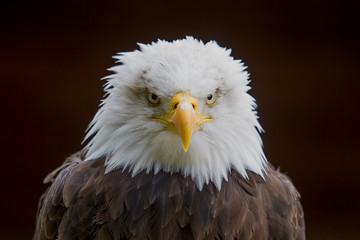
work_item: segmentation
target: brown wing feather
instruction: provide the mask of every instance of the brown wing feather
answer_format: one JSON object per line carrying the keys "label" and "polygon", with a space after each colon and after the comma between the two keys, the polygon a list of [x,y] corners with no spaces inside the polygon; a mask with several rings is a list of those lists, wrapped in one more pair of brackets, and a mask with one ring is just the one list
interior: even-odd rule
{"label": "brown wing feather", "polygon": [[249,178],[245,179],[238,173],[234,171],[229,174],[228,181],[223,181],[222,187],[219,192],[212,183],[205,185],[201,192],[191,179],[176,173],[170,174],[161,171],[157,174],[142,172],[134,177],[126,170],[120,169],[104,174],[104,159],[82,162],[83,155],[80,153],[67,159],[61,167],[55,170],[45,179],[52,184],[40,199],[34,240],[57,239],[152,239],[156,240],[167,239],[305,239],[304,230],[304,219],[298,193],[287,177],[269,166],[265,180],[252,172],[248,172]]}

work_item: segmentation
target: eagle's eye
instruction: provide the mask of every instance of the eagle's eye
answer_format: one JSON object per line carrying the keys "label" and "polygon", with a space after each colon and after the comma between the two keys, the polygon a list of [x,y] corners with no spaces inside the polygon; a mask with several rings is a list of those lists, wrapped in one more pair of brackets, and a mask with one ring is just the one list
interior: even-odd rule
{"label": "eagle's eye", "polygon": [[210,94],[206,97],[206,101],[209,106],[210,106],[214,105],[217,99],[217,93],[215,92],[211,94]]}
{"label": "eagle's eye", "polygon": [[159,103],[160,99],[155,93],[149,92],[148,95],[148,99],[151,104],[155,105]]}

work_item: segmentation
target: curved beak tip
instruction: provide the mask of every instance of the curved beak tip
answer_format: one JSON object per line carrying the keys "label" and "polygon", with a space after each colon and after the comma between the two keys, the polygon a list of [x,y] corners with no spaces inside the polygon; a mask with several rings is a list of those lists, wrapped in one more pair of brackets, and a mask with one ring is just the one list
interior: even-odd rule
{"label": "curved beak tip", "polygon": [[182,141],[183,145],[183,148],[185,152],[187,152],[189,147],[189,142],[185,143],[187,142]]}

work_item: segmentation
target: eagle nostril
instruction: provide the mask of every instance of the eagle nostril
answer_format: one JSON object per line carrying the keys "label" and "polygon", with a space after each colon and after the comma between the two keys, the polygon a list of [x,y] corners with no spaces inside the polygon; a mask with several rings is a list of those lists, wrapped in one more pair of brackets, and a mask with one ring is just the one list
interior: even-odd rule
{"label": "eagle nostril", "polygon": [[172,108],[177,109],[179,103],[175,103],[174,107]]}

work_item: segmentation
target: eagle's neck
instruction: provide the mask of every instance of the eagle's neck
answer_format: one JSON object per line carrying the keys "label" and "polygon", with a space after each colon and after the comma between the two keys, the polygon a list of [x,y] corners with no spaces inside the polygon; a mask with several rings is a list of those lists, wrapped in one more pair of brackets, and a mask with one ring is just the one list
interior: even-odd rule
{"label": "eagle's neck", "polygon": [[[120,125],[107,125],[99,129],[86,147],[87,153],[86,160],[92,160],[101,157],[106,157],[105,165],[107,173],[119,168],[127,169],[132,172],[133,177],[143,170],[147,172],[153,171],[156,173],[162,170],[169,173],[180,173],[185,177],[190,176],[201,191],[205,183],[213,182],[220,190],[223,179],[227,180],[229,171],[232,169],[240,173],[243,177],[247,178],[247,169],[263,177],[266,166],[266,159],[263,153],[261,139],[257,130],[255,127],[249,127],[241,123],[237,126],[228,131],[219,131],[218,127],[212,127],[204,126],[203,130],[195,132],[192,137],[190,146],[188,152],[184,152],[180,138],[176,133],[169,131],[164,131],[162,127],[152,122],[139,126],[130,122]],[[212,121],[212,126],[216,126],[216,122]]]}

